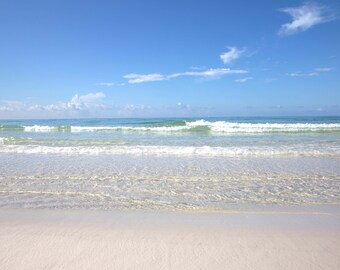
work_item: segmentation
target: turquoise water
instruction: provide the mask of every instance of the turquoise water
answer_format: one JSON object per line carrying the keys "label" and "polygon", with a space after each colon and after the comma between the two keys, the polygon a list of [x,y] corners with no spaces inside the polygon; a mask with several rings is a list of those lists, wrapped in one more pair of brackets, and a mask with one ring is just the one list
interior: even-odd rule
{"label": "turquoise water", "polygon": [[249,118],[162,119],[79,119],[57,120],[0,120],[0,207],[122,209],[205,210],[222,210],[267,204],[340,204],[340,117],[277,117],[267,118],[253,117]]}
{"label": "turquoise water", "polygon": [[338,156],[340,141],[340,117],[306,117],[302,118],[221,118],[199,119],[100,119],[68,120],[36,120],[0,121],[0,152],[36,153],[99,154],[120,154],[124,153],[137,154],[221,156],[271,156],[275,155]]}

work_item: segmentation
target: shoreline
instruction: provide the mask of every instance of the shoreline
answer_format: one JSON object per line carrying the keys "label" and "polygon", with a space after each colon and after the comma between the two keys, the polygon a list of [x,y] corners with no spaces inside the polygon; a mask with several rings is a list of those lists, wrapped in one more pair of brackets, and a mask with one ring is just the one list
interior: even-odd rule
{"label": "shoreline", "polygon": [[339,207],[322,207],[323,211],[316,212],[308,208],[304,213],[285,207],[285,211],[224,213],[175,213],[151,211],[133,211],[51,210],[23,209],[0,209],[0,264],[3,269],[170,269],[339,269],[340,263],[340,211]]}

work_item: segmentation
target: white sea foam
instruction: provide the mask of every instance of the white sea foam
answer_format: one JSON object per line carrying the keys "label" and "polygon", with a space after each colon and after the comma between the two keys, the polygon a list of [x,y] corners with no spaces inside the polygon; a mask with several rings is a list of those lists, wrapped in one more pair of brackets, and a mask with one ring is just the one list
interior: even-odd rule
{"label": "white sea foam", "polygon": [[185,126],[162,127],[142,127],[122,126],[97,126],[99,127],[91,126],[71,126],[71,131],[74,132],[87,132],[108,131],[139,131],[143,132],[150,131],[159,132],[180,131],[185,129],[189,129],[189,127]]}
{"label": "white sea foam", "polygon": [[46,126],[34,125],[32,126],[23,126],[25,132],[46,132],[57,131],[58,129],[58,127],[54,126]]}
{"label": "white sea foam", "polygon": [[143,145],[131,146],[73,146],[57,147],[34,145],[0,145],[0,152],[5,153],[41,154],[83,155],[99,155],[103,154],[114,155],[146,155],[169,156],[196,156],[219,157],[237,157],[266,156],[270,157],[281,156],[327,156],[340,158],[340,153],[339,149],[325,149],[321,148],[317,149],[309,148],[305,146],[290,148],[286,146],[273,148],[263,147],[233,147],[187,146],[147,146]]}
{"label": "white sea foam", "polygon": [[0,145],[2,145],[10,143],[16,140],[16,138],[12,137],[0,137]]}
{"label": "white sea foam", "polygon": [[311,123],[295,123],[291,124],[279,123],[245,123],[231,122],[219,121],[213,122],[202,120],[191,122],[186,122],[186,126],[193,128],[194,127],[201,127],[205,126],[210,128],[213,131],[219,132],[234,133],[252,133],[275,132],[297,132],[320,131],[325,131],[340,130],[340,124],[329,124],[323,123],[319,124]]}
{"label": "white sea foam", "polygon": [[165,126],[72,126],[68,127],[64,126],[42,126],[38,125],[28,126],[23,126],[25,132],[55,132],[59,131],[82,132],[118,131],[153,132],[168,132],[197,131],[197,128],[206,128],[205,131],[220,133],[271,133],[275,132],[279,133],[318,132],[340,132],[340,123],[241,123],[237,122],[215,121],[215,122],[203,120],[199,120],[195,121],[185,121],[183,125]]}

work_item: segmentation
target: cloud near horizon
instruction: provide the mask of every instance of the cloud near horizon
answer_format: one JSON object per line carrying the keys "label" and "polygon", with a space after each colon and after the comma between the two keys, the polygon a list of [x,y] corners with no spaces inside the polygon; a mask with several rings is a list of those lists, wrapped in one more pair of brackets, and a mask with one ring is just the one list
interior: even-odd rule
{"label": "cloud near horizon", "polygon": [[82,118],[94,118],[122,117],[149,116],[150,112],[152,112],[152,108],[150,105],[138,104],[133,104],[117,105],[104,103],[105,94],[101,92],[97,92],[95,93],[90,93],[83,95],[74,94],[68,102],[58,102],[46,105],[38,104],[32,104],[30,101],[0,100],[0,119],[59,119]]}
{"label": "cloud near horizon", "polygon": [[105,98],[105,94],[101,92],[96,93],[89,93],[85,95],[81,95],[75,94],[69,102],[63,102],[55,103],[47,105],[31,104],[19,101],[1,101],[0,112],[27,112],[52,113],[72,113],[76,112],[87,111],[95,109],[101,109],[106,108],[102,102],[103,98]]}
{"label": "cloud near horizon", "polygon": [[157,73],[147,74],[137,74],[133,73],[122,76],[126,79],[128,79],[128,83],[134,84],[139,83],[155,81],[161,81],[184,76],[208,77],[216,77],[231,74],[244,74],[248,72],[249,71],[243,70],[235,70],[227,68],[218,68],[216,69],[210,69],[203,71],[190,71],[186,72],[176,73],[165,75]]}
{"label": "cloud near horizon", "polygon": [[305,2],[302,6],[298,7],[294,7],[282,9],[279,11],[286,13],[292,17],[292,22],[288,23],[282,25],[278,33],[278,34],[283,36],[285,35],[289,35],[305,31],[311,28],[316,25],[323,23],[328,22],[335,19],[335,16],[324,6],[318,5],[320,4],[309,2]]}

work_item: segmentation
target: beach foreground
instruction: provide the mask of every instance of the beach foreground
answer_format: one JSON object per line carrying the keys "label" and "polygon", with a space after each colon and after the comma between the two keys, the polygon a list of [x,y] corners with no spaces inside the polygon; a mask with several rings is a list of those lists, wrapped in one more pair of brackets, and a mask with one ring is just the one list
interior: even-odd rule
{"label": "beach foreground", "polygon": [[340,269],[340,216],[337,207],[327,209],[302,210],[225,213],[177,213],[89,211],[74,211],[13,209],[0,209],[0,264],[2,269]]}

